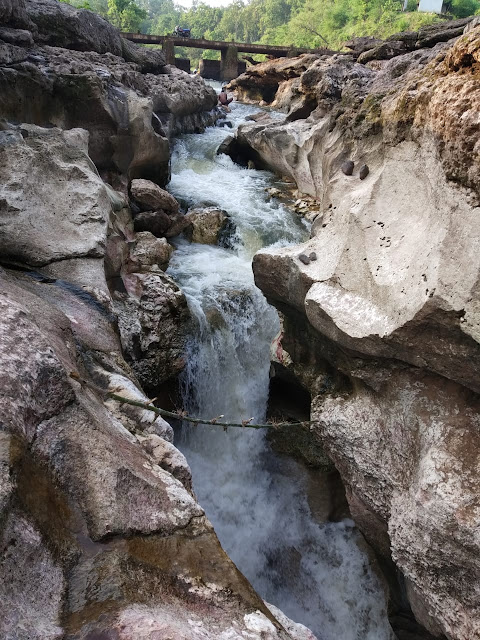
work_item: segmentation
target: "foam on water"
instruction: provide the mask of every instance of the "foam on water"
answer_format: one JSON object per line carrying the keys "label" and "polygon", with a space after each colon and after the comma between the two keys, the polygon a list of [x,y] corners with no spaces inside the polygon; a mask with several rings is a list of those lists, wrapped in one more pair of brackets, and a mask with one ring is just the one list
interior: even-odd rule
{"label": "foam on water", "polygon": [[[214,427],[183,428],[179,445],[191,465],[196,493],[227,552],[263,598],[279,607],[292,618],[309,626],[321,640],[389,640],[392,636],[386,617],[385,602],[378,580],[369,567],[367,558],[357,545],[358,534],[351,521],[318,524],[312,517],[307,500],[307,479],[304,469],[293,460],[272,453],[262,431],[229,428],[228,432]],[[225,208],[237,226],[237,248],[232,250],[180,241],[171,261],[169,271],[185,292],[197,326],[190,342],[188,363],[183,379],[184,401],[189,413],[209,418],[223,414],[227,419],[238,420],[253,417],[256,422],[265,419],[269,379],[269,346],[279,327],[277,314],[254,284],[250,259],[261,246],[302,241],[306,236],[305,226],[280,204],[267,199],[265,189],[275,183],[270,173],[239,168],[227,156],[215,156],[216,148],[231,130],[213,127],[204,134],[184,136],[175,146],[169,190],[189,205],[207,204]],[[235,125],[257,109],[233,103],[231,119]]]}

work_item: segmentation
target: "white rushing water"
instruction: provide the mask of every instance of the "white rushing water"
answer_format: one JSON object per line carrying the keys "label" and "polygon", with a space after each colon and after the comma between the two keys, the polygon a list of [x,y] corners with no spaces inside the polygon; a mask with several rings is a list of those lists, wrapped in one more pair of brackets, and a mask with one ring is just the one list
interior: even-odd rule
{"label": "white rushing water", "polygon": [[[320,640],[388,640],[391,636],[380,586],[356,540],[358,535],[351,521],[318,524],[312,517],[307,500],[307,481],[304,469],[294,461],[272,452],[262,431],[230,428],[227,432],[215,427],[200,426],[183,430],[179,446],[186,456],[192,469],[195,490],[226,551],[264,599],[280,608],[293,619],[310,627]],[[189,206],[218,206],[227,211],[237,227],[235,250],[180,241],[171,261],[169,271],[183,289],[198,326],[190,344],[188,363],[183,382],[185,404],[190,413],[210,418],[223,413],[227,419],[238,420],[252,417],[258,422],[265,418],[269,379],[269,346],[278,330],[278,316],[254,284],[251,266],[252,255],[262,246],[302,241],[308,233],[304,225],[281,205],[268,199],[265,189],[275,183],[272,174],[238,167],[227,156],[215,154],[217,147],[232,130],[214,127],[199,135],[185,135],[176,144],[172,160],[172,179],[168,190]],[[229,119],[236,125],[257,108],[234,103]]]}

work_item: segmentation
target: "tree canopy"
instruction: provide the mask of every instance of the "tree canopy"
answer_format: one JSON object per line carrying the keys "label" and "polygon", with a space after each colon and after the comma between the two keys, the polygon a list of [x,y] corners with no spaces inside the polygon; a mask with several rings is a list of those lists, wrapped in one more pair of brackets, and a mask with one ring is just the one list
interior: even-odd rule
{"label": "tree canopy", "polygon": [[[445,18],[429,13],[420,13],[415,10],[402,12],[403,0],[236,0],[224,7],[214,7],[201,0],[194,0],[191,8],[186,8],[170,0],[68,0],[75,6],[89,8],[99,13],[123,30],[164,35],[172,32],[176,25],[191,28],[192,37],[200,38],[247,42],[261,42],[280,45],[290,45],[314,48],[327,45],[333,48],[341,48],[345,41],[355,36],[369,35],[383,37],[402,30],[414,30],[422,26]],[[450,4],[450,17],[464,17],[480,12],[480,0],[452,0]],[[417,0],[409,0],[408,9],[416,9]],[[199,51],[189,50],[188,55],[192,57],[199,55]],[[210,55],[217,56],[219,52],[210,52]]]}

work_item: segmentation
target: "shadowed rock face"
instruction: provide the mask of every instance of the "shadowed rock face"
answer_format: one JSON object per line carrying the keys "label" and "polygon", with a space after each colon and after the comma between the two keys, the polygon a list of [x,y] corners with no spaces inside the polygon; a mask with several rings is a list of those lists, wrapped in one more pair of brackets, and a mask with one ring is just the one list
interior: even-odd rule
{"label": "shadowed rock face", "polygon": [[[430,49],[419,49],[387,60],[375,59],[365,66],[347,56],[320,57],[297,77],[290,104],[293,115],[308,99],[317,105],[307,118],[288,118],[284,123],[242,125],[237,142],[259,156],[265,165],[294,179],[300,191],[315,198],[319,204],[310,239],[301,246],[260,251],[253,260],[256,283],[286,317],[283,345],[293,363],[288,367],[312,393],[313,430],[337,466],[346,485],[351,511],[363,532],[387,565],[392,559],[404,576],[408,600],[416,618],[433,636],[464,640],[478,636],[480,626],[478,582],[480,541],[478,535],[480,505],[478,424],[480,347],[478,225],[480,70],[480,29],[474,26],[459,38],[443,43],[460,25],[431,34]],[[355,163],[350,176],[341,170],[347,161]],[[317,260],[305,262],[298,257],[315,252]],[[280,86],[282,101],[290,89]]]}

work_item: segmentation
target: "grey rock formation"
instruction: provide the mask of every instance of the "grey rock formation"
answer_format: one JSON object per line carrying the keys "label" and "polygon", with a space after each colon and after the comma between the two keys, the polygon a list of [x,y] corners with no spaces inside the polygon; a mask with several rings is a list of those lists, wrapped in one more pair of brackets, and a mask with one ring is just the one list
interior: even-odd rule
{"label": "grey rock formation", "polygon": [[107,191],[87,154],[88,134],[82,130],[42,129],[33,125],[24,125],[18,130],[0,132],[0,251],[3,260],[38,266],[65,259],[83,257],[102,257],[104,253],[106,232],[111,206]]}
{"label": "grey rock formation", "polygon": [[[124,640],[148,639],[152,631],[177,637],[217,639],[221,637],[244,639],[243,630],[256,639],[286,640],[290,638],[227,557],[199,506],[178,480],[158,465],[155,455],[149,454],[106,407],[100,393],[81,387],[68,376],[72,370],[89,377],[78,355],[71,328],[79,317],[67,317],[60,309],[43,298],[42,286],[30,292],[14,274],[0,273],[0,358],[2,377],[0,404],[2,413],[0,470],[1,524],[0,595],[5,606],[0,617],[0,636],[40,640],[67,637],[81,639],[113,635]],[[201,637],[196,631],[201,622]]]}
{"label": "grey rock formation", "polygon": [[152,234],[148,232],[140,232],[135,235],[135,242],[130,251],[130,258],[131,266],[128,267],[133,271],[148,271],[155,270],[156,267],[164,271],[167,269],[170,258],[174,248],[169,244],[165,238],[157,238]]}
{"label": "grey rock formation", "polygon": [[150,181],[138,179],[131,182],[130,189],[132,195],[136,202],[146,210],[154,211],[160,209],[168,213],[177,214],[179,209],[179,204],[173,196]]}
{"label": "grey rock formation", "polygon": [[246,102],[259,102],[263,100],[267,103],[272,103],[281,84],[299,77],[312,63],[318,56],[311,54],[307,54],[296,58],[280,58],[274,66],[268,61],[260,64],[248,67],[245,73],[232,81],[228,86],[229,90],[235,91],[239,100]]}
{"label": "grey rock formation", "polygon": [[[312,238],[299,247],[263,250],[254,257],[256,284],[286,316],[283,343],[286,365],[312,393],[313,430],[342,474],[352,515],[382,560],[391,584],[392,611],[402,607],[402,594],[397,591],[394,565],[403,573],[405,592],[417,621],[434,636],[462,640],[479,636],[478,582],[479,446],[478,439],[480,342],[478,232],[478,127],[475,123],[480,103],[478,70],[480,30],[474,27],[456,41],[451,39],[465,22],[422,31],[415,41],[435,46],[363,65],[339,56],[317,60],[299,77],[298,88],[304,101],[314,96],[317,106],[308,116],[290,122],[241,126],[237,140],[269,166],[296,181],[299,191],[317,198],[320,214],[312,226]],[[346,159],[369,166],[368,178],[359,181],[345,176],[340,167]],[[301,262],[297,256],[315,251],[318,260]]]}
{"label": "grey rock formation", "polygon": [[64,48],[85,51],[95,51],[99,53],[111,53],[118,56],[122,56],[122,40],[117,29],[97,14],[91,11],[79,11],[69,4],[59,2],[55,0],[25,0],[26,9],[31,20],[37,25],[38,33],[36,40],[41,43]]}
{"label": "grey rock formation", "polygon": [[226,212],[220,209],[213,208],[195,209],[189,210],[186,216],[189,222],[189,226],[186,231],[186,236],[191,242],[203,244],[219,244],[226,236],[228,232],[232,233],[232,225]]}
{"label": "grey rock formation", "polygon": [[0,23],[3,25],[7,25],[16,29],[31,29],[35,26],[29,17],[26,10],[25,0],[0,0]]}
{"label": "grey rock formation", "polygon": [[[26,6],[34,21],[23,26],[6,17],[9,28],[0,30],[0,119],[66,128],[82,127],[90,131],[89,154],[103,177],[116,187],[126,191],[125,179],[146,178],[163,185],[169,180],[169,138],[179,132],[200,130],[218,118],[215,90],[205,85],[204,81],[165,65],[162,52],[144,48],[124,40],[116,29],[96,14],[55,0],[28,0]],[[32,33],[10,27],[31,26]],[[5,7],[5,15],[12,15],[12,10]]]}
{"label": "grey rock formation", "polygon": [[126,293],[116,292],[114,300],[114,307],[117,314],[125,356],[143,387],[148,391],[154,392],[164,382],[180,373],[184,366],[184,350],[190,317],[185,297],[171,277],[161,272],[150,271],[146,273],[125,273],[122,278]]}
{"label": "grey rock formation", "polygon": [[153,458],[158,465],[170,473],[182,483],[189,493],[193,493],[191,470],[184,455],[172,444],[164,439],[155,434],[151,434],[140,440],[143,447]]}
{"label": "grey rock formation", "polygon": [[[151,411],[112,400],[110,392],[143,403],[149,400],[138,379],[144,377],[153,389],[182,368],[183,332],[188,316],[184,297],[164,271],[172,249],[164,238],[136,232],[127,197],[130,180],[143,177],[164,184],[168,177],[169,133],[189,126],[191,131],[216,118],[214,92],[200,81],[164,68],[162,55],[124,42],[113,28],[93,14],[50,0],[0,0],[0,347],[0,599],[0,637],[20,640],[94,639],[151,640],[154,636],[200,640],[288,640],[292,638],[224,553],[213,530],[193,496],[189,466],[172,444],[173,428]],[[162,108],[163,92],[180,92],[184,94]],[[180,225],[174,204],[171,227]],[[168,124],[166,136],[160,117]],[[185,111],[177,111],[182,98]]]}

